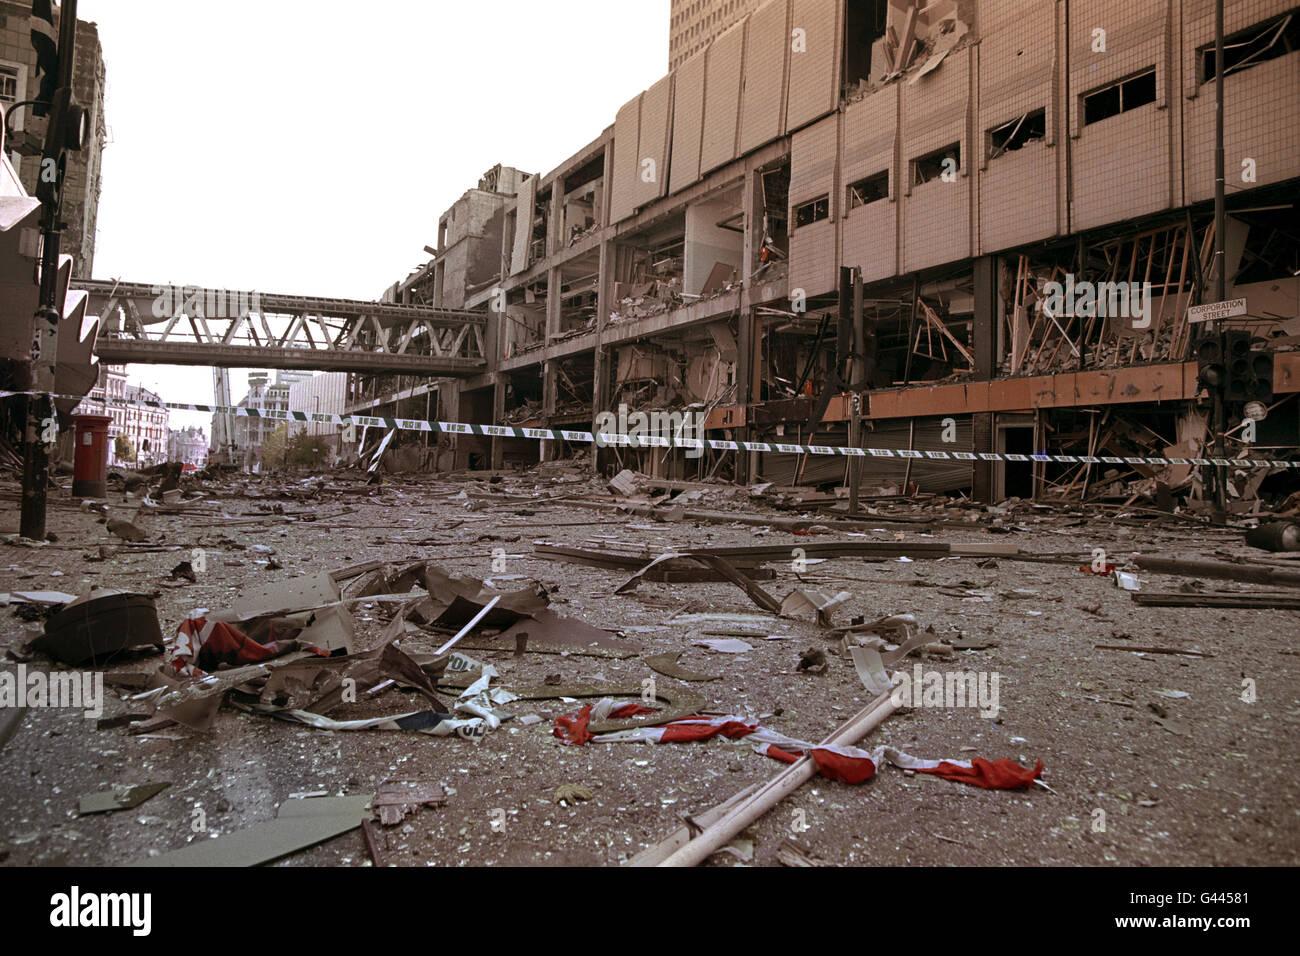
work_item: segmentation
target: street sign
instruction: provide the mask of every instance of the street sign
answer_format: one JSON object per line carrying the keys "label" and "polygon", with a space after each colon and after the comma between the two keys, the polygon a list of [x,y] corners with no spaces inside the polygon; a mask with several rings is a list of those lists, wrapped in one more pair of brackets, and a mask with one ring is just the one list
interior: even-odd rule
{"label": "street sign", "polygon": [[1245,298],[1209,303],[1188,308],[1187,318],[1189,323],[1194,323],[1218,320],[1247,314],[1247,303]]}

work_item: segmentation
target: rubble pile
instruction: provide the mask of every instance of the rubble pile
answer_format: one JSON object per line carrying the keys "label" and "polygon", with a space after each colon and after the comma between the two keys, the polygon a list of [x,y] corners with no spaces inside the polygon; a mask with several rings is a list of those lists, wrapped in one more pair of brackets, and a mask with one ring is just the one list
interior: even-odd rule
{"label": "rubble pile", "polygon": [[[524,471],[392,474],[350,468],[310,475],[118,474],[104,500],[53,499],[53,542],[7,538],[3,694],[26,694],[26,715],[1,727],[6,757],[49,791],[36,804],[5,794],[6,853],[29,862],[67,859],[157,865],[253,865],[275,859],[406,865],[482,858],[640,865],[816,865],[872,859],[856,822],[869,798],[886,833],[912,833],[919,806],[959,784],[981,793],[959,823],[942,815],[924,824],[948,838],[922,856],[938,861],[956,844],[966,862],[993,858],[978,847],[1024,840],[1027,852],[1069,862],[1148,859],[1141,841],[1056,836],[1062,819],[1083,819],[1077,797],[1141,811],[1158,830],[1166,785],[1150,753],[1204,761],[1210,736],[1232,732],[1255,768],[1269,766],[1271,742],[1206,722],[1217,682],[1296,665],[1284,653],[1300,603],[1298,495],[1260,492],[1217,525],[1199,512],[1194,482],[1171,472],[1126,478],[1098,469],[1087,495],[986,505],[889,482],[863,488],[853,512],[844,489],[669,479],[625,469],[603,478],[585,461],[550,461]],[[1116,416],[1092,446],[1140,455],[1160,441]],[[47,697],[75,687],[82,712],[32,705],[37,682]],[[792,833],[776,805],[787,798],[822,823]],[[1260,614],[1247,651],[1224,616]],[[208,837],[186,827],[196,802],[220,820]],[[1096,772],[1098,763],[1118,768],[1129,784]]]}

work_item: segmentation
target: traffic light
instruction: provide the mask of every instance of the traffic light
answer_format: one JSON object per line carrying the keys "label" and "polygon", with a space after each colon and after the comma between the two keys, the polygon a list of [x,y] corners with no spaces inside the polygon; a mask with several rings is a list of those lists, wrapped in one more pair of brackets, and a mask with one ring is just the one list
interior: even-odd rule
{"label": "traffic light", "polygon": [[1218,334],[1209,334],[1200,338],[1196,345],[1196,354],[1198,366],[1198,380],[1201,386],[1213,393],[1224,386],[1227,376],[1224,355],[1223,339]]}
{"label": "traffic light", "polygon": [[64,87],[55,93],[47,125],[41,169],[37,179],[37,197],[43,203],[58,209],[58,196],[64,173],[67,150],[82,150],[89,139],[89,114],[73,100],[72,89]]}
{"label": "traffic light", "polygon": [[71,89],[72,64],[74,55],[76,3],[65,1],[62,11],[62,37],[55,28],[52,0],[33,0],[30,21],[31,42],[36,54],[39,88],[32,110],[34,115],[48,117],[36,192],[37,198],[57,215],[60,191],[68,150],[82,150],[89,138],[89,115],[76,102]]}
{"label": "traffic light", "polygon": [[37,54],[37,68],[39,76],[39,88],[32,109],[33,115],[40,117],[46,116],[54,98],[59,76],[58,35],[55,28],[52,4],[51,0],[33,0],[30,21],[31,43]]}
{"label": "traffic light", "polygon": [[1225,399],[1232,402],[1271,401],[1273,396],[1273,357],[1270,352],[1252,350],[1253,335],[1249,332],[1233,330],[1225,334],[1224,350],[1226,355],[1227,379],[1225,387]]}

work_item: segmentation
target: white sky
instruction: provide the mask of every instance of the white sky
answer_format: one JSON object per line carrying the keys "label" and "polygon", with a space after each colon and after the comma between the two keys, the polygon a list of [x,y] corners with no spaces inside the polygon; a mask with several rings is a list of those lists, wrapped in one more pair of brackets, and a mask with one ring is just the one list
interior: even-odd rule
{"label": "white sky", "polygon": [[[389,0],[385,3],[345,3],[334,0],[79,0],[79,19],[97,22],[108,76],[105,113],[110,135],[104,154],[93,277],[372,300],[428,257],[421,247],[436,244],[436,218],[497,162],[539,174],[551,170],[611,125],[620,106],[668,72],[669,0]],[[211,402],[211,373],[207,368],[131,365],[128,379],[159,392],[165,401]],[[172,427],[211,424],[208,415],[172,411]],[[246,372],[231,376],[234,401],[246,392]]]}

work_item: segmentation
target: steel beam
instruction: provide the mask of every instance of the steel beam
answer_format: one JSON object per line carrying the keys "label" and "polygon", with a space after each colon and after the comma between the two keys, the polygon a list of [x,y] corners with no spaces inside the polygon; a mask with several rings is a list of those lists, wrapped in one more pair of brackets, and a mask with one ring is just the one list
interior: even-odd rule
{"label": "steel beam", "polygon": [[[487,313],[378,302],[111,281],[78,280],[75,287],[88,293],[88,312],[101,316],[101,331],[94,351],[106,362],[323,370],[471,377],[487,368],[481,350]],[[128,316],[126,324],[116,321],[119,308]],[[276,317],[279,334],[275,334],[267,317]]]}
{"label": "steel beam", "polygon": [[94,349],[101,362],[109,364],[163,364],[306,370],[429,375],[463,378],[481,374],[485,366],[482,358],[460,358],[377,352],[295,348],[279,348],[174,342],[160,342],[136,339],[99,337]]}

